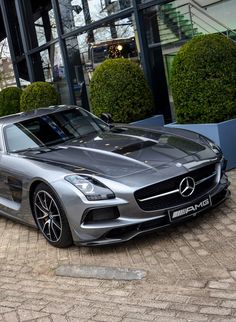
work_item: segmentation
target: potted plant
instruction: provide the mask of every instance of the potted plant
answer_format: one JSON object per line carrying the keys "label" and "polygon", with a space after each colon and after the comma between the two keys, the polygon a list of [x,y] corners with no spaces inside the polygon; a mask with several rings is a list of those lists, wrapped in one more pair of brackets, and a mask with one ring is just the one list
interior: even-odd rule
{"label": "potted plant", "polygon": [[236,146],[233,141],[236,140],[236,43],[222,35],[214,34],[209,35],[203,35],[195,37],[181,47],[174,60],[172,68],[171,79],[171,84],[176,115],[176,122],[165,126],[182,128],[191,130],[207,136],[220,146],[228,162],[228,169],[236,167]]}
{"label": "potted plant", "polygon": [[56,91],[53,85],[50,84],[46,82],[35,82],[25,87],[27,88],[23,90],[20,101],[20,107],[21,111],[28,111],[41,107],[45,107],[51,105],[57,105],[59,102],[59,95]]}
{"label": "potted plant", "polygon": [[101,65],[97,67],[93,75],[90,85],[90,97],[93,113],[100,117],[102,113],[108,113],[112,115],[112,120],[117,123],[128,123],[133,122],[140,126],[146,126],[152,122],[159,125],[164,125],[163,116],[151,117],[153,109],[153,104],[151,92],[145,79],[143,72],[140,68],[137,63],[124,58],[117,58],[115,59],[106,59]]}
{"label": "potted plant", "polygon": [[22,90],[16,87],[7,87],[9,88],[4,88],[0,93],[0,116],[3,116],[20,112],[20,99],[22,92]]}

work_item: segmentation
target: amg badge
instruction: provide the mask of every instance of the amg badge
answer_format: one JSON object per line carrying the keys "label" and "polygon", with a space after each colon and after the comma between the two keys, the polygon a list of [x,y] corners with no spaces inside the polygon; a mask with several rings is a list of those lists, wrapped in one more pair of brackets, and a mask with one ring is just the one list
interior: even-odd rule
{"label": "amg badge", "polygon": [[188,216],[196,213],[206,208],[211,205],[211,202],[209,197],[208,197],[203,200],[188,207],[170,212],[170,219],[173,220],[179,218],[183,216]]}

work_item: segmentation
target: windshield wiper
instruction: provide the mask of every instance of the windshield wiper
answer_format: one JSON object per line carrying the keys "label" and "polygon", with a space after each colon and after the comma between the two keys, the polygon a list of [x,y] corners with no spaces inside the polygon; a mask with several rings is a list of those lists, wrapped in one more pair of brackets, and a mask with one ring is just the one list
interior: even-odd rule
{"label": "windshield wiper", "polygon": [[43,146],[41,147],[28,148],[19,150],[11,151],[9,152],[12,153],[20,153],[31,152],[35,152],[33,151],[38,152],[36,151],[41,152],[48,152],[52,150],[52,149],[45,146]]}

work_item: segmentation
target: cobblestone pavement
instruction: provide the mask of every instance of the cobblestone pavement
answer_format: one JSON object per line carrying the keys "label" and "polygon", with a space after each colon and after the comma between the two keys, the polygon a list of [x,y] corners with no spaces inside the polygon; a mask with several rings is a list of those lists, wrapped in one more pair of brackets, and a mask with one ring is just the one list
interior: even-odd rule
{"label": "cobblestone pavement", "polygon": [[[236,321],[236,169],[230,172],[232,198],[218,208],[183,224],[161,232],[138,238],[123,245],[99,248],[74,247],[64,250],[57,249],[49,245],[38,232],[32,229],[5,219],[0,218],[0,321],[59,321],[109,321],[113,322],[156,321]],[[148,271],[145,280],[127,282],[121,281],[111,281],[92,279],[56,277],[55,270],[61,264],[94,265],[142,269]]]}

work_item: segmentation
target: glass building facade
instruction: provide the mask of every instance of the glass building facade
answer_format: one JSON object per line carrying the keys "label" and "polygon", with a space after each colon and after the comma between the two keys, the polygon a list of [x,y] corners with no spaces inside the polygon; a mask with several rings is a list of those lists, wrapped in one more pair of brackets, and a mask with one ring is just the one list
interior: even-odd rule
{"label": "glass building facade", "polygon": [[171,109],[171,92],[168,86],[172,60],[182,44],[189,39],[198,34],[220,32],[231,38],[236,38],[236,21],[235,17],[236,7],[236,0],[196,0],[192,1],[180,0],[171,1],[167,0],[0,0],[0,42],[7,36],[16,82],[19,87],[35,81],[46,81],[52,83],[60,94],[62,103],[82,105],[85,109],[90,109],[89,102],[89,85],[93,72],[100,63],[107,58],[124,57],[136,61],[143,70],[153,93],[156,113],[163,114],[167,122],[172,120]]}

